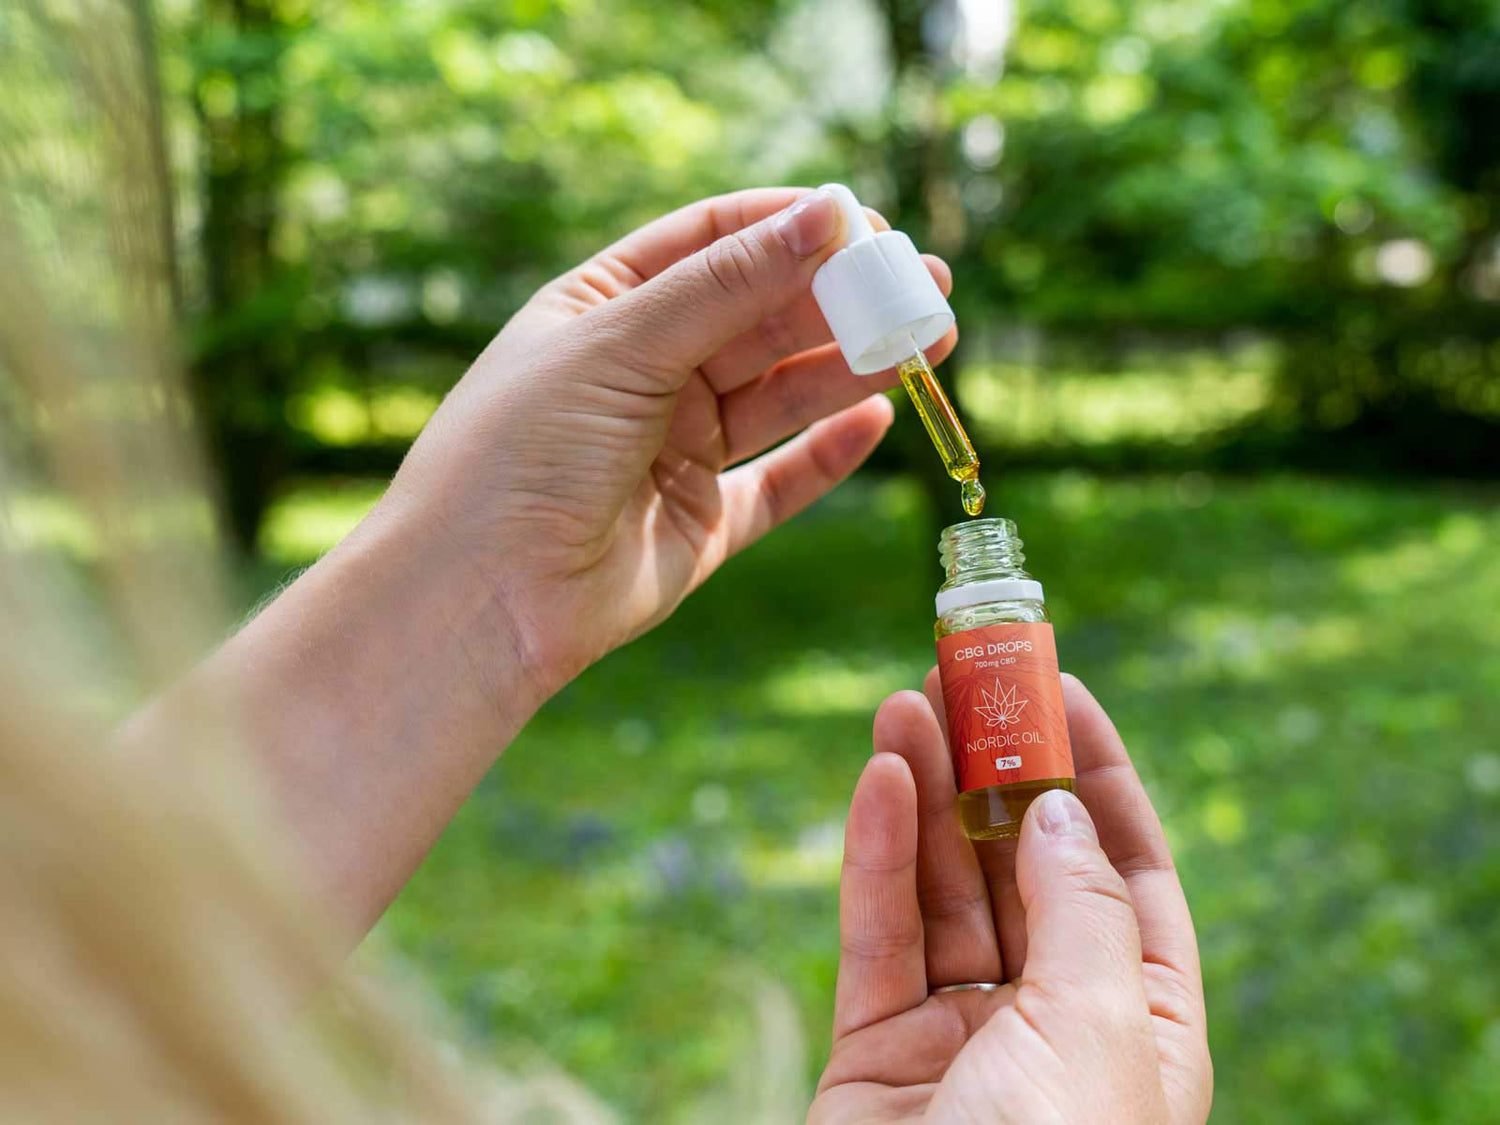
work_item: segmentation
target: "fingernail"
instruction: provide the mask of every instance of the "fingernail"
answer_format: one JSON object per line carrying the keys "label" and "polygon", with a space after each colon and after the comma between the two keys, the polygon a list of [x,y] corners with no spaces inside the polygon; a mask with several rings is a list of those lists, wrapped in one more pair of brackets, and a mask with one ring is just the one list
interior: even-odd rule
{"label": "fingernail", "polygon": [[781,213],[776,220],[776,231],[797,259],[808,258],[830,241],[837,232],[839,224],[839,207],[831,194],[820,189],[805,196]]}
{"label": "fingernail", "polygon": [[1050,838],[1071,838],[1084,839],[1094,843],[1098,842],[1097,834],[1088,812],[1076,796],[1066,790],[1054,789],[1046,791],[1033,802],[1039,827],[1043,835]]}

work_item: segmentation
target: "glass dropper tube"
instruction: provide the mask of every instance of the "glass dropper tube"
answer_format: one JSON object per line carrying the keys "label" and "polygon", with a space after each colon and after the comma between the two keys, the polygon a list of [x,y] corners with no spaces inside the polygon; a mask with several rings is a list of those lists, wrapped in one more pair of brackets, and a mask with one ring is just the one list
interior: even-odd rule
{"label": "glass dropper tube", "polygon": [[949,476],[960,484],[962,506],[969,517],[978,516],[983,510],[986,493],[979,479],[980,462],[972,444],[952,405],[914,336],[907,334],[912,347],[912,355],[898,365],[897,372]]}

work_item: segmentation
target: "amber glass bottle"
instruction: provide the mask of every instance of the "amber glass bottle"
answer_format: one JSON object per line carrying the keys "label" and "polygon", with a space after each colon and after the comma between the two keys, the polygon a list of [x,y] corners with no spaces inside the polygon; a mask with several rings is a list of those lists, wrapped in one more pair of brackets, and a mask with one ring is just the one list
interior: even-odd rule
{"label": "amber glass bottle", "polygon": [[947,577],[936,596],[936,640],[950,748],[959,792],[958,807],[963,829],[972,840],[1016,837],[1026,809],[1035,797],[1049,788],[1074,789],[1074,774],[1054,641],[1041,584],[1023,570],[1022,544],[1013,521],[998,518],[973,520],[944,529],[938,548]]}

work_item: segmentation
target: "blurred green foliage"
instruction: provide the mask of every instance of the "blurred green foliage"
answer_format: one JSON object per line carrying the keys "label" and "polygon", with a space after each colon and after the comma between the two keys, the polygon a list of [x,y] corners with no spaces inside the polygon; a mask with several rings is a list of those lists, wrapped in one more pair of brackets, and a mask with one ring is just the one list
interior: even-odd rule
{"label": "blurred green foliage", "polygon": [[[166,0],[160,7],[167,115],[180,168],[184,276],[200,392],[237,537],[261,548],[265,583],[326,547],[368,507],[386,473],[465,363],[540,283],[640,222],[701,195],[753,184],[841,179],[954,266],[962,348],[945,371],[997,483],[994,507],[1019,520],[1059,621],[1060,650],[1117,717],[1168,823],[1202,933],[1223,1122],[1483,1122],[1500,1102],[1500,1000],[1488,962],[1500,941],[1496,627],[1493,492],[1239,472],[1276,467],[1484,476],[1500,471],[1500,9],[1486,0],[1031,0],[1018,6],[890,0],[771,0],[657,6],[623,0],[454,0],[404,5],[306,0]],[[842,817],[880,695],[918,682],[930,659],[931,540],[955,500],[909,414],[876,459],[882,482],[846,490],[722,574],[666,626],[592,671],[544,710],[489,778],[384,924],[388,937],[436,978],[471,1030],[507,1059],[537,1048],[640,1121],[719,1120],[704,1100],[754,1072],[753,994],[792,991],[816,1072],[828,1023],[836,950],[835,884]],[[1022,464],[1091,467],[1017,476]]]}
{"label": "blurred green foliage", "polygon": [[[374,424],[325,442],[299,405],[321,390],[362,398],[413,387],[430,403],[536,285],[640,222],[697,196],[757,183],[842,179],[955,266],[963,347],[948,376],[963,388],[970,368],[1005,364],[1044,384],[1058,371],[1139,370],[1178,350],[1265,350],[1270,383],[1257,408],[1200,437],[1199,457],[1228,468],[1297,462],[1328,468],[1493,475],[1500,396],[1500,10],[1489,0],[1029,0],[1023,5],[897,0],[773,0],[664,6],[621,0],[442,0],[389,6],[365,0],[163,0],[161,14],[167,114],[180,167],[185,276],[202,400],[226,480],[230,525],[244,545],[289,475],[388,470],[407,437]],[[1152,464],[1157,451],[1150,432],[1111,451],[1106,463]],[[885,462],[893,468],[925,455],[916,429],[904,425]],[[993,436],[1011,438],[1001,406]]]}
{"label": "blurred green foliage", "polygon": [[[1500,984],[1490,968],[1500,929],[1500,625],[1500,558],[1491,547],[1500,531],[1493,488],[1381,487],[1279,475],[1251,482],[1193,472],[1114,479],[1072,471],[1006,477],[992,483],[993,508],[1019,521],[1032,571],[1046,582],[1064,664],[1088,683],[1118,723],[1168,828],[1200,933],[1217,1078],[1216,1123],[1490,1122],[1500,1098]],[[546,707],[490,774],[383,924],[384,935],[433,977],[474,1034],[510,1062],[545,1054],[637,1121],[738,1120],[701,1111],[703,1097],[758,1072],[763,1058],[750,998],[779,986],[792,991],[805,1033],[808,1083],[825,1057],[837,954],[837,883],[843,814],[869,747],[870,716],[885,692],[917,685],[932,661],[930,597],[940,578],[928,508],[914,484],[867,474],[729,566],[661,628],[595,667]],[[377,486],[299,491],[272,511],[270,548],[284,564],[305,559],[360,517]]]}
{"label": "blurred green foliage", "polygon": [[[616,0],[157,0],[164,115],[176,165],[183,296],[200,407],[225,483],[227,526],[247,550],[248,604],[351,527],[464,365],[540,283],[640,222],[699,196],[753,184],[841,179],[954,266],[962,347],[944,371],[984,454],[995,510],[1018,519],[1059,624],[1059,650],[1117,718],[1168,824],[1201,931],[1223,1122],[1470,1122],[1493,1121],[1500,1098],[1500,988],[1489,964],[1500,941],[1500,625],[1494,487],[1398,481],[1402,473],[1493,478],[1500,461],[1500,7],[1487,0],[1028,0],[1017,7],[955,0],[724,0],[675,6]],[[836,876],[843,814],[881,695],[917,683],[929,663],[935,531],[957,502],[908,412],[870,473],[728,568],[664,627],[594,669],[545,709],[487,780],[384,924],[385,935],[434,977],[473,1033],[507,1059],[538,1049],[639,1121],[697,1121],[765,1046],[750,1023],[754,998],[791,990],[816,1072],[828,1026],[836,953]],[[90,533],[66,506],[39,495],[12,514],[26,535],[87,559]],[[47,110],[7,88],[0,122]],[[0,7],[0,65],[24,28]]]}

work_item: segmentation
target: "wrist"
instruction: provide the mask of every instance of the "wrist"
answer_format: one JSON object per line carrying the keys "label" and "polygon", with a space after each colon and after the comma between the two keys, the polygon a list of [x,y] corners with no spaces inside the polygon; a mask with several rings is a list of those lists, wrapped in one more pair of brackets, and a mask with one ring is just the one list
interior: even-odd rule
{"label": "wrist", "polygon": [[528,626],[513,614],[504,587],[481,583],[435,527],[383,502],[355,531],[298,580],[194,673],[190,690],[200,690],[232,709],[287,826],[300,838],[316,892],[357,935],[370,925],[406,882],[446,824],[508,743],[557,686],[556,674],[531,642]]}
{"label": "wrist", "polygon": [[487,737],[508,740],[541,705],[572,678],[529,609],[521,578],[481,564],[436,521],[384,501],[327,559],[341,582],[369,592],[370,600],[393,634],[409,638],[413,660],[407,674],[439,693],[446,702],[483,719]]}

